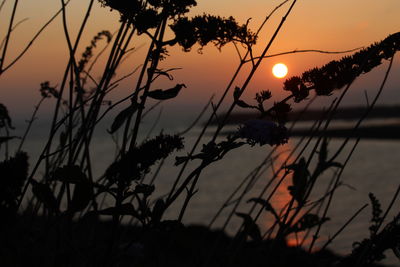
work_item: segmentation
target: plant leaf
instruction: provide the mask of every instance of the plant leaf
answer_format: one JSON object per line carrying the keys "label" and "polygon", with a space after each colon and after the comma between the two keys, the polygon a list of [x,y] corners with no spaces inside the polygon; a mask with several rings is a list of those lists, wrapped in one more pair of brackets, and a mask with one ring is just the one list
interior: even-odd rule
{"label": "plant leaf", "polygon": [[164,199],[158,199],[155,204],[154,206],[151,214],[152,220],[153,223],[157,223],[161,221],[162,216],[165,210],[165,202],[162,200]]}
{"label": "plant leaf", "polygon": [[112,134],[118,130],[128,118],[134,114],[137,110],[139,105],[138,104],[137,102],[132,102],[132,104],[128,107],[121,111],[115,118],[113,122],[109,131],[107,131],[111,134]]}
{"label": "plant leaf", "polygon": [[59,210],[56,198],[54,197],[53,193],[48,184],[46,184],[40,183],[32,179],[31,184],[32,182],[32,191],[33,193],[39,201],[43,203],[46,208],[54,212],[59,212]]}
{"label": "plant leaf", "polygon": [[71,200],[69,207],[69,211],[72,212],[77,212],[82,210],[86,208],[92,198],[92,188],[89,181],[82,182],[84,181],[81,182],[76,184],[75,187],[72,199]]}
{"label": "plant leaf", "polygon": [[318,215],[314,214],[306,214],[298,220],[295,225],[294,225],[290,228],[290,232],[294,232],[297,233],[311,228],[322,224],[329,220],[329,218],[320,218]]}
{"label": "plant leaf", "polygon": [[235,101],[236,105],[238,105],[239,107],[246,108],[255,108],[257,107],[248,104],[242,100],[237,100]]}
{"label": "plant leaf", "polygon": [[328,148],[328,142],[326,137],[324,137],[321,144],[319,152],[319,164],[321,164],[325,163],[328,155],[328,151],[327,146]]}
{"label": "plant leaf", "polygon": [[261,198],[252,198],[247,201],[248,203],[250,202],[254,202],[261,205],[262,206],[263,206],[266,211],[272,211],[274,210],[272,206],[268,201]]}
{"label": "plant leaf", "polygon": [[244,230],[243,230],[245,234],[252,238],[255,241],[261,241],[262,239],[261,233],[259,228],[258,226],[253,220],[250,215],[243,213],[241,213],[237,212],[236,214],[237,216],[242,218],[243,220]]}
{"label": "plant leaf", "polygon": [[169,89],[164,90],[160,89],[158,89],[148,92],[147,96],[154,99],[161,100],[165,100],[170,99],[176,97],[182,88],[184,87],[186,88],[185,84],[178,84],[174,87]]}
{"label": "plant leaf", "polygon": [[308,171],[306,162],[304,157],[302,157],[297,164],[293,164],[287,167],[289,169],[295,170],[294,171],[292,178],[293,185],[288,187],[288,189],[290,193],[295,199],[298,203],[303,203],[304,199],[304,196],[307,190],[308,185],[309,171]]}
{"label": "plant leaf", "polygon": [[240,93],[241,89],[240,88],[236,86],[234,90],[233,95],[235,101],[238,101],[240,97]]}

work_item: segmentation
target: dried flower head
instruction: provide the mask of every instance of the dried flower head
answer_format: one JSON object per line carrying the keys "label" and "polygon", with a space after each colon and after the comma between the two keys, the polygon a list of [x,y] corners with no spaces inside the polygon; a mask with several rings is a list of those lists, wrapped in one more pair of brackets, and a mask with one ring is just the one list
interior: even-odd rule
{"label": "dried flower head", "polygon": [[46,81],[40,84],[40,90],[41,96],[45,98],[50,98],[52,96],[57,99],[61,96],[60,95],[59,93],[55,88],[55,87],[50,86],[50,85],[49,81]]}
{"label": "dried flower head", "polygon": [[282,125],[277,125],[276,123],[269,121],[256,119],[254,120],[250,120],[246,122],[239,128],[238,133],[239,137],[245,139],[247,143],[253,146],[256,144],[263,145],[268,144],[272,146],[275,145],[279,145],[287,143],[288,139],[288,133],[286,128]]}
{"label": "dried flower head", "polygon": [[11,117],[9,115],[8,110],[5,105],[4,105],[0,103],[0,128],[6,127],[9,128],[14,129],[12,125]]}

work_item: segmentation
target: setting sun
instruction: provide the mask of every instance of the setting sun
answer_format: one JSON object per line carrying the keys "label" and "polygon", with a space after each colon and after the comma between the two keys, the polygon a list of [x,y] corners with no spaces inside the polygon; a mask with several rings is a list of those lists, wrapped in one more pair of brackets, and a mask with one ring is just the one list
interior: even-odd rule
{"label": "setting sun", "polygon": [[273,66],[272,71],[273,75],[278,78],[282,78],[286,76],[288,72],[288,69],[286,65],[282,63],[278,63]]}

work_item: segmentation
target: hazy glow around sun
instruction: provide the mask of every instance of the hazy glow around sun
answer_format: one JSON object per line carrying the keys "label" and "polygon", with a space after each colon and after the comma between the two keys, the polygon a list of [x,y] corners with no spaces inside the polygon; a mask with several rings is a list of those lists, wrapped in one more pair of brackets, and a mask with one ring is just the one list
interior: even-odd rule
{"label": "hazy glow around sun", "polygon": [[286,65],[282,63],[277,63],[279,64],[275,64],[272,69],[273,75],[278,78],[282,78],[286,76],[288,72],[288,69]]}

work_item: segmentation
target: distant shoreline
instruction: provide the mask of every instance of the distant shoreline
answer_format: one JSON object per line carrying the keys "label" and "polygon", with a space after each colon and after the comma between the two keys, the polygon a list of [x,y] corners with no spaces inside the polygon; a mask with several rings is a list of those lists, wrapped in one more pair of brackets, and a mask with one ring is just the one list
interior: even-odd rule
{"label": "distant shoreline", "polygon": [[[393,119],[398,118],[400,121],[400,105],[396,105],[394,106],[377,106],[372,109],[367,118],[368,119]],[[332,119],[335,120],[353,121],[359,119],[364,113],[367,107],[345,107],[337,109]],[[313,121],[321,119],[323,117],[324,111],[322,110],[311,109],[304,112],[302,110],[290,112],[288,119],[290,121],[296,120],[301,121]],[[258,113],[254,112],[242,112],[232,114],[227,121],[227,125],[239,124],[251,119],[255,119],[258,117]],[[216,125],[216,120],[211,123]]]}
{"label": "distant shoreline", "polygon": [[[394,106],[377,106],[370,112],[366,119],[367,120],[382,120],[381,124],[365,126],[360,127],[355,131],[352,126],[348,127],[343,126],[329,129],[325,131],[324,136],[335,138],[344,138],[348,137],[353,138],[357,138],[383,140],[400,140],[400,105]],[[338,121],[356,121],[364,114],[366,107],[349,107],[338,109],[332,119]],[[322,110],[308,110],[304,112],[300,111],[291,112],[288,119],[291,121],[296,120],[300,122],[314,121],[322,118],[324,111]],[[229,118],[227,124],[230,125],[240,124],[248,120],[255,119],[256,120],[258,113],[235,113]],[[321,132],[313,133],[307,128],[296,128],[291,131],[289,135],[294,137],[301,136],[309,136],[312,134],[318,136]],[[388,123],[384,121],[388,119],[399,119],[399,123],[392,122]]]}
{"label": "distant shoreline", "polygon": [[[361,127],[355,130],[352,128],[343,128],[329,129],[324,132],[324,136],[328,137],[337,138],[348,138],[346,137],[355,138],[369,139],[388,140],[400,140],[400,124],[388,124],[390,125],[378,126],[369,126]],[[290,136],[296,137],[297,136],[310,136],[311,134],[310,129],[295,129],[290,132]],[[318,136],[320,132],[318,132],[313,134]]]}

